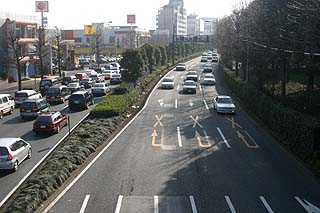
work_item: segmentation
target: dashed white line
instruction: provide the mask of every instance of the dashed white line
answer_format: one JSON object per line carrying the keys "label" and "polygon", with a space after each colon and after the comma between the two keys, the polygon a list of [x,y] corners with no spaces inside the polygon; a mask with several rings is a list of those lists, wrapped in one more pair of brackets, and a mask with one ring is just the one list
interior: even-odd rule
{"label": "dashed white line", "polygon": [[154,198],[154,213],[159,213],[159,200],[157,195],[155,195]]}
{"label": "dashed white line", "polygon": [[179,91],[180,85],[177,86],[177,91]]}
{"label": "dashed white line", "polygon": [[122,203],[123,195],[120,195],[119,194],[117,203],[115,213],[120,213],[120,211]]}
{"label": "dashed white line", "polygon": [[209,109],[209,108],[207,104],[206,100],[203,100],[205,106],[208,111]]}
{"label": "dashed white line", "polygon": [[89,200],[90,196],[91,195],[86,195],[80,210],[79,213],[84,213],[85,210]]}
{"label": "dashed white line", "polygon": [[202,86],[200,84],[199,87],[200,93],[202,93]]}
{"label": "dashed white line", "polygon": [[225,198],[231,212],[232,213],[236,213],[236,211],[232,203],[230,198],[228,197],[230,196],[225,196]]}
{"label": "dashed white line", "polygon": [[267,201],[266,200],[263,196],[259,196],[260,199],[268,211],[270,213],[274,213],[274,212],[271,208]]}
{"label": "dashed white line", "polygon": [[182,147],[182,142],[180,132],[180,128],[178,125],[177,129],[178,139],[179,147]]}
{"label": "dashed white line", "polygon": [[218,131],[223,140],[223,141],[226,145],[229,149],[230,147],[230,146],[228,142],[222,133],[220,129],[221,128],[217,128]]}
{"label": "dashed white line", "polygon": [[189,196],[190,201],[192,209],[192,211],[193,213],[197,213],[197,210],[194,198],[193,196]]}
{"label": "dashed white line", "polygon": [[175,99],[175,109],[179,108],[178,107],[178,101],[179,100]]}

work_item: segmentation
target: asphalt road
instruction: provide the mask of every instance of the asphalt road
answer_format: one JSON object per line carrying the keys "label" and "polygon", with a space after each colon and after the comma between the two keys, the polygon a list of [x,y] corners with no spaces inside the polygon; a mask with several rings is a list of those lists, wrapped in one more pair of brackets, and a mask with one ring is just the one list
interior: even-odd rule
{"label": "asphalt road", "polygon": [[[32,158],[23,162],[20,165],[17,172],[13,172],[4,170],[0,171],[0,184],[1,188],[0,193],[0,203],[7,195],[28,173],[59,141],[64,136],[68,133],[68,127],[64,127],[59,134],[47,135],[36,135],[32,130],[34,120],[21,120],[20,115],[19,109],[15,109],[13,114],[4,116],[4,118],[0,120],[0,137],[20,137],[24,139],[30,143],[32,147],[33,153]],[[91,106],[88,110],[78,111],[70,111],[68,107],[68,101],[62,104],[54,105],[51,106],[50,111],[60,111],[65,114],[70,116],[70,126],[71,128],[77,124],[84,116],[88,114],[93,107],[102,100],[105,96],[100,97],[95,97],[94,100],[95,104]],[[117,86],[115,85],[111,85],[111,89]]]}
{"label": "asphalt road", "polygon": [[[320,212],[320,185],[306,169],[277,143],[274,139],[248,116],[239,106],[235,116],[218,114],[212,109],[212,99],[217,94],[229,94],[227,89],[222,86],[217,72],[217,86],[198,87],[197,94],[193,95],[181,94],[182,77],[187,72],[179,72],[173,71],[169,74],[175,77],[177,84],[174,90],[155,89],[145,109],[79,179],[52,207],[48,212],[87,212],[130,213],[156,213],[235,212],[253,213],[268,212],[298,213],[303,212]],[[188,63],[188,70],[194,70],[201,71],[200,58]]]}

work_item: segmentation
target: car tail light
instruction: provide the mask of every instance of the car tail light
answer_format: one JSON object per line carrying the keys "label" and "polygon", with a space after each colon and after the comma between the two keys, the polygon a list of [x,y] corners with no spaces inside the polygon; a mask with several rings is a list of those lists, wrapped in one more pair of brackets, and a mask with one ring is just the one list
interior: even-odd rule
{"label": "car tail light", "polygon": [[10,153],[7,155],[7,159],[8,161],[13,159],[13,157]]}
{"label": "car tail light", "polygon": [[37,111],[37,109],[38,108],[34,107],[30,110],[35,111]]}
{"label": "car tail light", "polygon": [[26,110],[24,108],[20,108],[20,112],[24,112]]}
{"label": "car tail light", "polygon": [[63,97],[61,96],[56,96],[56,98],[61,99]]}
{"label": "car tail light", "polygon": [[45,96],[46,99],[50,99],[52,97],[50,96]]}

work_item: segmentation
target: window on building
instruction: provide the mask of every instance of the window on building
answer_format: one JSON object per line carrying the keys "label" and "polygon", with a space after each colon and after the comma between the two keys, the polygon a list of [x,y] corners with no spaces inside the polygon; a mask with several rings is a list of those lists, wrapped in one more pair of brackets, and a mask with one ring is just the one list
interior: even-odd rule
{"label": "window on building", "polygon": [[82,38],[74,38],[75,42],[77,43],[81,43],[82,42]]}
{"label": "window on building", "polygon": [[115,44],[116,42],[116,40],[114,36],[110,36],[109,39],[109,43],[111,44]]}

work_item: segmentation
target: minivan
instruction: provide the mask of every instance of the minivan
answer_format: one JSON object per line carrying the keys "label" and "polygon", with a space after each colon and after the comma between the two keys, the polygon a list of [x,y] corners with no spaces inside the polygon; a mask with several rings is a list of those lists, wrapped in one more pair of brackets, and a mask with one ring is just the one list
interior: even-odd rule
{"label": "minivan", "polygon": [[4,115],[8,113],[11,114],[12,114],[14,109],[15,105],[14,99],[12,98],[10,94],[0,94],[0,119],[2,119]]}
{"label": "minivan", "polygon": [[70,110],[83,109],[88,109],[89,107],[89,105],[93,105],[94,104],[93,97],[92,93],[91,93],[87,91],[77,91],[72,94],[69,99],[69,103],[68,106]]}
{"label": "minivan", "polygon": [[50,110],[50,106],[46,101],[45,99],[35,99],[31,100],[27,100],[22,102],[20,109],[20,117],[23,119],[29,118],[33,118],[37,117],[40,113],[44,112],[48,112]]}
{"label": "minivan", "polygon": [[59,79],[55,79],[43,78],[42,80],[41,78],[40,85],[40,92],[43,96],[45,94],[49,87],[50,88],[52,86],[60,84],[61,83],[57,80]]}
{"label": "minivan", "polygon": [[68,100],[71,94],[71,90],[66,86],[62,85],[63,86],[54,86],[49,88],[45,94],[45,97],[48,103],[52,104],[53,103],[64,103],[66,99],[67,100]]}
{"label": "minivan", "polygon": [[15,99],[14,97],[15,103],[16,106],[20,106],[21,105],[23,101],[33,99],[37,99],[42,98],[42,95],[33,90],[20,90],[15,93]]}

